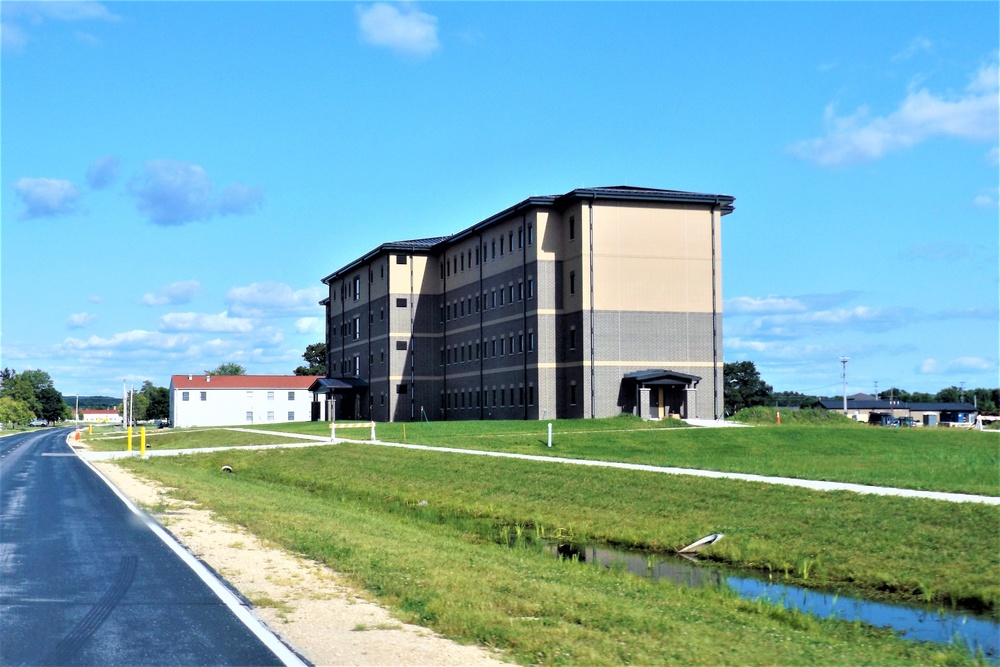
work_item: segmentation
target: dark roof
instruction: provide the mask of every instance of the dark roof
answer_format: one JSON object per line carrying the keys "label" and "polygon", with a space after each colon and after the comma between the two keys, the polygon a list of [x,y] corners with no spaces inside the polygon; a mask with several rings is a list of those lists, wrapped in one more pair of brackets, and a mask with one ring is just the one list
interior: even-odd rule
{"label": "dark roof", "polygon": [[338,389],[366,388],[369,386],[367,381],[358,377],[350,376],[340,376],[332,378],[318,378],[309,386],[309,391],[316,393],[329,393]]}
{"label": "dark roof", "polygon": [[635,371],[624,375],[622,379],[634,380],[641,385],[681,385],[685,386],[696,385],[702,378],[699,376],[682,373],[675,371],[663,369],[649,369],[642,371]]}
{"label": "dark roof", "polygon": [[690,203],[717,206],[722,216],[733,212],[735,197],[722,194],[710,194],[619,185],[610,187],[578,188],[561,195],[547,195],[530,197],[471,226],[453,235],[386,243],[381,245],[323,278],[322,282],[327,284],[336,278],[353,270],[365,262],[388,251],[429,252],[441,244],[454,242],[476,233],[498,222],[532,208],[551,207],[562,209],[577,201],[613,200],[618,201],[652,201],[670,203]]}
{"label": "dark roof", "polygon": [[[891,410],[896,409],[926,411],[941,411],[974,412],[978,410],[974,405],[962,402],[921,402],[909,403],[898,401],[867,399],[853,399],[848,397],[847,406],[848,410],[852,409],[865,410]],[[829,410],[843,410],[843,398],[838,399],[826,399],[819,401],[822,407]]]}

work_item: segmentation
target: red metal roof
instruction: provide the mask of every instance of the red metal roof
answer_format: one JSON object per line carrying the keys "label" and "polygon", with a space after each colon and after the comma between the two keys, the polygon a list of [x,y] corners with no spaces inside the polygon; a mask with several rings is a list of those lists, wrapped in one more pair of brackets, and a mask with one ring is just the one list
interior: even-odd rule
{"label": "red metal roof", "polygon": [[84,409],[79,412],[85,415],[116,415],[118,414],[117,410],[111,409]]}
{"label": "red metal roof", "polygon": [[295,389],[307,390],[319,376],[250,375],[228,376],[221,375],[209,376],[203,375],[171,375],[171,388],[178,389]]}

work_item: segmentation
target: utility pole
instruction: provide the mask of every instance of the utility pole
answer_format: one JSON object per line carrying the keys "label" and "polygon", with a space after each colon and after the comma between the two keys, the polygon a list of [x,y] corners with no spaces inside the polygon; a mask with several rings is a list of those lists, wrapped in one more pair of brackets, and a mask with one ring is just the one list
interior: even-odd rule
{"label": "utility pole", "polygon": [[959,400],[960,402],[964,402],[964,389],[965,381],[961,381],[960,384],[960,391]]}
{"label": "utility pole", "polygon": [[846,371],[847,362],[849,361],[849,358],[845,356],[840,358],[840,362],[842,363],[842,374],[843,396],[843,414],[846,416],[848,412],[847,407],[847,394]]}
{"label": "utility pole", "polygon": [[875,400],[879,400],[878,384],[878,380],[874,381]]}

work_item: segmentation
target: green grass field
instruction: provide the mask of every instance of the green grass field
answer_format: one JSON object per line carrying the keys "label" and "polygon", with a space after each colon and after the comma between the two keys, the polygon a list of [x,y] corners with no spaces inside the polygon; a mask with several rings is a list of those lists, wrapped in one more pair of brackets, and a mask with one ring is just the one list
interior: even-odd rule
{"label": "green grass field", "polygon": [[[812,423],[725,429],[675,428],[628,417],[598,420],[563,420],[554,423],[554,447],[547,448],[546,422],[510,421],[484,422],[390,423],[377,425],[378,440],[438,446],[713,470],[985,495],[1000,495],[1000,438],[997,433],[949,429],[882,429],[839,419],[828,425]],[[297,423],[272,426],[268,428],[325,435],[330,431],[326,423]],[[338,438],[368,439],[368,429],[339,429]]]}
{"label": "green grass field", "polygon": [[[265,452],[238,451],[125,463],[129,468],[180,489],[180,493],[259,535],[341,571],[408,620],[419,622],[457,640],[499,647],[520,663],[560,664],[665,663],[719,664],[799,664],[962,664],[969,660],[962,651],[914,644],[853,624],[827,621],[739,599],[726,591],[685,589],[553,559],[535,550],[500,547],[489,538],[501,526],[530,526],[578,540],[591,540],[663,553],[713,531],[727,534],[709,553],[714,561],[765,572],[788,582],[899,601],[923,601],[985,609],[996,615],[1000,598],[1000,507],[810,491],[756,484],[375,447],[358,443],[329,447]],[[660,456],[673,437],[687,438],[688,458],[711,462],[711,449],[692,434],[720,434],[719,430],[645,428],[619,436],[622,420],[603,420],[582,434],[578,422],[558,422],[555,455],[619,452],[615,458]],[[423,439],[428,444],[542,452],[535,422],[407,424],[407,440]],[[769,465],[790,465],[850,468],[836,461],[838,446],[820,447],[825,438],[802,435]],[[797,429],[727,429],[745,450],[765,450]],[[885,436],[860,427],[854,457],[867,458]],[[974,459],[984,456],[973,446],[956,448]],[[379,425],[379,439],[391,439],[390,425]],[[903,476],[919,480],[926,472],[903,471]],[[220,465],[232,465],[236,475],[219,473]],[[736,463],[755,460],[744,451]],[[929,451],[914,459],[923,466]]]}

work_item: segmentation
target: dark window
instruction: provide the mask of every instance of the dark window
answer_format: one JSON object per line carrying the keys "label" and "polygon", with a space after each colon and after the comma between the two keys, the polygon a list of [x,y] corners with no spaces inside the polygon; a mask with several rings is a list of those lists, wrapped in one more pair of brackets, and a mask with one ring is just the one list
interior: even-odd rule
{"label": "dark window", "polygon": [[403,308],[407,307],[408,303],[407,298],[397,298],[396,301],[396,306],[399,307]]}
{"label": "dark window", "polygon": [[571,295],[576,293],[576,276],[575,271],[570,271],[569,276],[569,292]]}
{"label": "dark window", "polygon": [[403,255],[397,255],[396,258],[396,263],[399,264],[403,265],[407,264],[408,258],[407,260],[407,256]]}
{"label": "dark window", "polygon": [[407,394],[408,392],[408,385],[404,383],[402,384],[398,384],[396,388],[396,393],[399,394]]}
{"label": "dark window", "polygon": [[569,222],[569,239],[571,240],[575,239],[575,217],[570,215]]}
{"label": "dark window", "polygon": [[577,386],[575,382],[571,384],[569,390],[570,390],[569,403],[575,406],[577,402]]}
{"label": "dark window", "polygon": [[408,342],[404,340],[401,340],[396,342],[396,349],[405,351],[408,347]]}

